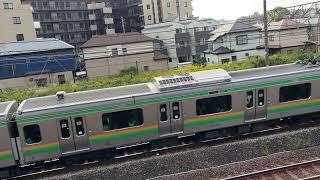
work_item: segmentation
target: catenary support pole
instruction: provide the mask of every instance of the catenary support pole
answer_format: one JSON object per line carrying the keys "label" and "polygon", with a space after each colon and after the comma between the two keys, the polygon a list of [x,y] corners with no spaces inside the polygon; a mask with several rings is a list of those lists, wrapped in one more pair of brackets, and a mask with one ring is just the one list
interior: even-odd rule
{"label": "catenary support pole", "polygon": [[269,41],[268,36],[268,23],[267,8],[266,0],[263,0],[264,12],[264,28],[265,44],[265,60],[266,66],[269,66],[269,44],[268,39]]}

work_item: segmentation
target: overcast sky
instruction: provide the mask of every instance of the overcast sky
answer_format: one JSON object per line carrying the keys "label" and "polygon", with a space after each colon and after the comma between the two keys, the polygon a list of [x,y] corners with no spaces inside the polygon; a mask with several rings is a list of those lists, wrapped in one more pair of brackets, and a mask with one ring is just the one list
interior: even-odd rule
{"label": "overcast sky", "polygon": [[[239,17],[251,14],[255,12],[262,12],[263,8],[263,0],[193,0],[193,7],[195,16],[199,16],[201,18],[213,18],[218,20],[221,19],[225,19],[230,20],[235,19]],[[267,0],[267,8],[272,9],[278,6],[287,7],[311,2],[315,2],[317,0]]]}

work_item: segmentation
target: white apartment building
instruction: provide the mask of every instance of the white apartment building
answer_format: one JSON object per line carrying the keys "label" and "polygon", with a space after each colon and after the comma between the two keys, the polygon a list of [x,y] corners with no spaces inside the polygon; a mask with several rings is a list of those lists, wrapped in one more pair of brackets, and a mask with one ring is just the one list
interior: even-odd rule
{"label": "white apartment building", "polygon": [[32,13],[32,9],[30,5],[22,5],[20,0],[0,0],[0,24],[1,22],[0,31],[0,43],[6,43],[11,42],[28,40],[32,40],[36,39],[36,33],[33,21]]}
{"label": "white apartment building", "polygon": [[200,20],[197,18],[192,18],[192,19],[181,21],[177,20],[158,24],[147,25],[142,32],[145,35],[155,39],[161,40],[165,49],[170,57],[169,62],[169,68],[177,68],[179,63],[192,62],[194,61],[195,55],[200,55],[204,51],[208,49],[208,45],[207,41],[210,37],[210,32],[217,28],[219,22],[212,19],[204,19]]}
{"label": "white apartment building", "polygon": [[171,19],[176,17],[180,20],[186,20],[192,17],[193,16],[192,11],[193,11],[192,6],[192,0],[142,0],[143,2],[143,10],[145,25],[149,25],[154,24],[170,21]]}

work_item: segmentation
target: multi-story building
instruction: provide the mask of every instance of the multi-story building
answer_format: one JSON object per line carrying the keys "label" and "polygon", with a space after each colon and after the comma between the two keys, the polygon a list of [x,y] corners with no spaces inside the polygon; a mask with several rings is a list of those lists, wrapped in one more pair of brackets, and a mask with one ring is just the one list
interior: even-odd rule
{"label": "multi-story building", "polygon": [[235,22],[226,24],[222,26],[210,33],[212,35],[208,41],[209,49],[203,53],[208,64],[216,64],[233,62],[241,60],[246,59],[251,56],[260,56],[264,55],[264,49],[259,47],[259,42],[261,42],[262,37],[260,36],[261,28],[256,27],[252,25],[246,23],[242,23],[240,20]]}
{"label": "multi-story building", "polygon": [[76,55],[75,57],[74,47],[66,43],[56,39],[38,39],[31,41],[24,41],[7,43],[0,47],[0,89],[15,88],[24,88],[36,86],[45,86],[48,84],[58,84],[71,83],[74,81],[73,74],[75,67]]}
{"label": "multi-story building", "polygon": [[151,38],[139,33],[135,32],[126,33],[102,36],[95,36],[87,42],[80,47],[82,51],[85,62],[87,74],[88,79],[95,79],[99,77],[105,77],[114,75],[119,73],[123,70],[128,69],[132,67],[140,72],[144,71],[161,70],[168,70],[168,56],[158,51],[159,44],[157,40]]}
{"label": "multi-story building", "polygon": [[172,17],[176,17],[180,20],[186,20],[192,17],[192,0],[142,0],[143,4],[143,13],[145,25],[149,25],[159,23],[170,21]]}
{"label": "multi-story building", "polygon": [[115,33],[114,26],[114,22],[112,12],[112,7],[104,2],[96,3],[94,2],[87,5],[89,10],[89,13],[90,27],[92,35],[100,35],[113,34]]}
{"label": "multi-story building", "polygon": [[[50,38],[56,38],[76,46],[80,45],[90,39],[92,35],[90,27],[90,24],[88,4],[94,2],[94,0],[70,0],[66,1],[58,0],[21,0],[25,4],[30,4],[33,8],[33,15],[34,21],[40,22],[41,28],[37,32],[37,37]],[[110,4],[108,0],[101,0],[101,2],[105,2],[106,4]]]}
{"label": "multi-story building", "polygon": [[204,19],[200,20],[196,18],[192,18],[192,19],[181,21],[178,20],[174,21],[157,24],[149,25],[145,26],[143,33],[147,36],[163,41],[164,47],[168,52],[169,60],[169,64],[170,68],[174,68],[178,67],[178,63],[193,62],[196,55],[201,55],[203,51],[208,50],[208,45],[207,41],[210,37],[210,32],[217,28],[219,22],[212,19]]}
{"label": "multi-story building", "polygon": [[36,34],[34,25],[32,17],[32,10],[30,6],[28,5],[22,5],[20,1],[21,0],[0,0],[0,20],[1,24],[0,29],[0,43],[5,43],[17,41],[32,40],[36,39]]}

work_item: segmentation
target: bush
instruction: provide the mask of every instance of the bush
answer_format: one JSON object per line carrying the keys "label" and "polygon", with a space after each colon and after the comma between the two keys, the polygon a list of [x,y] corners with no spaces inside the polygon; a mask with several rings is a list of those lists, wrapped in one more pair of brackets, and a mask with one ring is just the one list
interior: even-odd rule
{"label": "bush", "polygon": [[[187,67],[183,69],[177,69],[165,71],[152,71],[148,72],[138,73],[135,67],[131,67],[120,72],[120,74],[111,77],[101,78],[94,80],[80,81],[73,84],[53,85],[48,86],[50,87],[34,88],[25,89],[17,90],[10,90],[12,89],[4,90],[0,95],[0,101],[5,101],[16,100],[20,102],[28,98],[35,97],[45,96],[50,95],[54,95],[58,91],[75,92],[96,89],[106,88],[110,87],[128,85],[132,84],[143,83],[152,81],[154,77],[162,76],[166,76],[176,74],[183,74],[187,72],[192,72],[222,68],[228,71],[234,71],[253,68],[261,67],[265,66],[264,58],[259,56],[254,56],[256,57],[251,57],[247,60],[237,62],[229,64],[217,64],[209,66],[193,66]],[[285,55],[278,55],[270,56],[270,65],[276,65],[283,64],[292,63],[296,61],[301,58],[305,58],[312,55],[297,53]]]}

